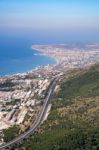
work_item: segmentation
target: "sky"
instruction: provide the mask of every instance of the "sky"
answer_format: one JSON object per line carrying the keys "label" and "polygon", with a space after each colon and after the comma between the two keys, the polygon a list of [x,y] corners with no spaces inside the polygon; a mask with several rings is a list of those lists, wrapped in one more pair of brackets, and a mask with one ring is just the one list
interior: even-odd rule
{"label": "sky", "polygon": [[0,29],[1,35],[6,34],[10,34],[8,35],[15,34],[19,34],[21,33],[25,35],[33,34],[36,37],[40,38],[47,37],[52,38],[56,38],[61,41],[65,38],[74,40],[76,37],[79,41],[79,37],[81,39],[99,41],[99,0],[0,0]]}

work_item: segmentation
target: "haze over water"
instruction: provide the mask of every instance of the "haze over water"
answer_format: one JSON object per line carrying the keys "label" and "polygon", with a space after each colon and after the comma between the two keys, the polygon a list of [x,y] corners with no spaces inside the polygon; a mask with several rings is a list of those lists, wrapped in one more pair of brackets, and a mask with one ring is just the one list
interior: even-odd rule
{"label": "haze over water", "polygon": [[64,1],[56,0],[27,0],[0,0],[0,75],[13,74],[11,73],[23,72],[31,69],[38,65],[45,64],[51,64],[56,62],[48,57],[37,55],[33,55],[39,52],[34,51],[30,48],[32,44],[57,44],[81,42],[81,43],[86,42],[94,43],[95,42],[99,42],[99,0],[62,0]]}
{"label": "haze over water", "polygon": [[56,63],[54,62],[56,61],[51,58],[46,56],[42,56],[40,53],[35,50],[32,49],[30,44],[31,43],[27,41],[24,39],[20,39],[22,40],[15,38],[12,39],[2,40],[2,43],[0,45],[0,75],[5,75],[17,73],[22,73],[27,71],[31,71],[30,70],[41,65],[51,64]]}

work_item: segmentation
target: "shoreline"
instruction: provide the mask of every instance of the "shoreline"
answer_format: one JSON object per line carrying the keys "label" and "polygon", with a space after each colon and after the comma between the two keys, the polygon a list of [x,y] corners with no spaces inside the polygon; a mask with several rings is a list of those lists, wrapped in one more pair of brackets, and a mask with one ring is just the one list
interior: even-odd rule
{"label": "shoreline", "polygon": [[42,54],[34,54],[34,56],[38,56],[37,55],[41,56],[45,56],[51,59],[54,59],[52,60],[56,62],[52,63],[50,63],[38,65],[32,68],[33,69],[29,69],[26,71],[20,71],[15,73],[11,73],[3,75],[0,75],[0,78],[14,76],[19,75],[23,75],[34,71],[39,69],[40,68],[44,67],[45,65],[45,67],[49,65],[52,66],[52,65],[56,65],[57,63],[57,59],[53,57],[51,57],[51,56],[44,53],[42,53],[37,49],[33,49],[31,45],[32,50],[34,50],[41,53]]}
{"label": "shoreline", "polygon": [[[55,65],[58,65],[59,63],[59,59],[58,58],[53,56],[49,54],[47,54],[41,51],[40,49],[33,47],[33,46],[32,44],[31,48],[41,53],[42,55],[47,56],[53,59],[54,61],[55,59]],[[46,65],[45,64],[45,66],[46,66]]]}
{"label": "shoreline", "polygon": [[[36,70],[43,69],[45,67],[46,69],[46,67],[50,69],[50,68],[54,70],[62,72],[62,71],[70,69],[79,68],[83,68],[91,65],[99,61],[99,52],[98,47],[97,45],[93,45],[92,50],[91,48],[89,52],[89,49],[90,45],[85,45],[85,49],[86,51],[79,49],[79,47],[71,47],[68,45],[42,45],[38,44],[36,45],[34,44],[30,46],[32,50],[33,50],[38,53],[33,54],[36,56],[39,55],[43,56],[48,57],[47,60],[39,65],[40,64],[35,65],[30,69],[25,70],[27,71],[21,71],[14,73],[4,75],[0,75],[0,77],[7,77],[17,75],[21,75],[25,74],[30,73]],[[48,58],[53,60],[52,63],[47,62]],[[39,56],[36,60],[38,62],[39,58],[38,60]],[[42,60],[41,61],[42,63]]]}

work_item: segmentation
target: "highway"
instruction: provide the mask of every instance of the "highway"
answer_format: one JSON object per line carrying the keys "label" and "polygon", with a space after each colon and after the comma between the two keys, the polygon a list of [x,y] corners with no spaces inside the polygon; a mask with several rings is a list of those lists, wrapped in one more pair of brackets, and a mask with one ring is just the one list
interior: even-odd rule
{"label": "highway", "polygon": [[34,132],[40,125],[41,124],[44,117],[49,103],[50,103],[51,97],[53,93],[57,83],[59,79],[58,77],[54,79],[51,84],[49,88],[48,93],[44,101],[44,103],[40,111],[39,111],[38,115],[36,119],[28,130],[22,134],[12,140],[7,143],[4,144],[0,146],[0,149],[4,149],[9,147],[15,144],[20,142],[21,141],[26,138]]}

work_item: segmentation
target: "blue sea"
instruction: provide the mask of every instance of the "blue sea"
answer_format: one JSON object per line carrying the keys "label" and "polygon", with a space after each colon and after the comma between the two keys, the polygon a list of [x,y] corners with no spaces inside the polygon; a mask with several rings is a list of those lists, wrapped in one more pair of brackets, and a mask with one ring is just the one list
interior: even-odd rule
{"label": "blue sea", "polygon": [[0,76],[9,75],[17,73],[22,73],[30,70],[41,65],[52,64],[56,63],[55,62],[55,60],[51,58],[40,54],[38,51],[34,50],[30,47],[33,45],[31,44],[36,44],[35,42],[33,43],[32,40],[33,39],[29,40],[25,38],[7,37],[5,36],[0,38]]}
{"label": "blue sea", "polygon": [[[40,53],[35,50],[32,50],[31,48],[32,44],[57,44],[77,42],[94,42],[94,35],[89,37],[89,35],[83,36],[83,34],[78,33],[80,34],[72,33],[72,34],[63,32],[60,34],[58,34],[54,32],[53,33],[49,31],[50,32],[43,30],[45,31],[39,31],[20,29],[6,28],[2,28],[2,30],[0,30],[0,76],[12,74],[25,72],[30,70],[38,66],[43,65],[50,64],[54,64],[55,62],[55,60],[49,57],[45,56],[39,55]],[[97,41],[99,41],[99,39],[97,36]],[[93,38],[91,38],[92,36]]]}

